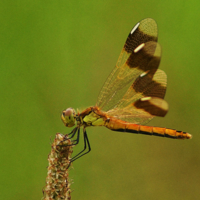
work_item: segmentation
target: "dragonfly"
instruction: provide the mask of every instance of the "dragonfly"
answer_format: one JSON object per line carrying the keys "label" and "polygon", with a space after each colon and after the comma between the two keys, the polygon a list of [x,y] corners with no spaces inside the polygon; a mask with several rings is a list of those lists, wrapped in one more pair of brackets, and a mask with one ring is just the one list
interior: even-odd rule
{"label": "dragonfly", "polygon": [[86,130],[87,127],[96,126],[103,126],[113,131],[150,135],[178,139],[189,139],[192,137],[189,133],[172,129],[144,125],[156,116],[164,117],[168,111],[168,104],[164,99],[167,83],[167,76],[164,71],[158,69],[161,57],[161,47],[157,41],[158,35],[157,24],[152,18],[146,18],[136,24],[131,30],[119,56],[117,63],[105,82],[100,92],[95,106],[90,107],[81,112],[76,113],[74,109],[70,107],[62,112],[61,118],[66,127],[75,127],[70,134],[70,139],[76,137],[73,141],[73,146],[79,143],[80,132],[81,126],[83,131],[84,149],[71,159],[72,162],[91,151],[91,147],[89,141]]}

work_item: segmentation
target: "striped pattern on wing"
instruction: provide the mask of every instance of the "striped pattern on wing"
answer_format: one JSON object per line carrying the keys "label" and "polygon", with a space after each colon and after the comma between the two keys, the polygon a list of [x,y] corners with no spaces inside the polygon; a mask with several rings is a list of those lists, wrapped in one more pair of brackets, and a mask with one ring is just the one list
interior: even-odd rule
{"label": "striped pattern on wing", "polygon": [[[105,111],[109,110],[116,106],[119,102],[119,101],[124,95],[132,83],[143,73],[151,69],[149,63],[154,62],[155,60],[155,52],[158,48],[157,37],[157,27],[156,22],[152,19],[148,18],[143,20],[137,24],[135,26],[130,33],[122,50],[116,65],[104,84],[102,90],[101,90],[97,100],[96,106]],[[135,52],[134,51],[139,46],[144,43],[144,47],[139,50]]]}
{"label": "striped pattern on wing", "polygon": [[167,102],[163,99],[165,95],[167,83],[167,77],[164,71],[158,69],[152,78],[151,72],[150,72],[143,76],[138,77],[138,78],[130,87],[124,96],[115,108],[107,112],[108,115],[119,119],[137,124],[145,124],[149,122],[154,116],[164,116],[168,110],[168,106]]}

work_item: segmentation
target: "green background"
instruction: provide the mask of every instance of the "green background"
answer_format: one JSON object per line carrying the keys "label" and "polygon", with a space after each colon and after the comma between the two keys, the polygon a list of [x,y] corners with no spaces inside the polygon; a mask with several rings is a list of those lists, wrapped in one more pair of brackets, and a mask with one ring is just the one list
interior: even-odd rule
{"label": "green background", "polygon": [[[127,133],[113,132],[103,127],[91,128],[87,130],[92,149],[91,153],[73,163],[74,168],[70,172],[70,177],[74,182],[70,188],[73,189],[72,198],[84,200],[93,199],[97,200],[108,199],[125,200],[134,199],[141,200],[148,199],[177,200],[200,199],[200,125],[199,121],[200,101],[200,5],[199,1],[182,1],[176,0],[162,1],[154,0],[136,1],[120,0],[94,1],[69,1],[65,0],[49,1],[27,1],[23,0],[11,1],[1,0],[0,5],[0,84],[1,91],[0,102],[1,107],[0,144],[0,199],[12,200],[25,199],[33,200],[41,198],[47,172],[47,157],[50,151],[50,144],[56,133],[68,133],[72,130],[65,127],[60,119],[61,111],[69,107],[82,109],[95,104],[99,92],[106,78],[113,68],[130,30],[139,21],[148,17],[155,19],[158,25],[159,33],[159,42],[162,47],[162,57],[160,68],[168,74],[168,85],[166,97],[170,107],[169,112],[165,118],[156,118],[147,125],[172,128],[189,132],[193,135],[193,140],[173,140],[165,138],[136,135]],[[74,148],[74,153],[78,152],[83,146],[81,145]]]}

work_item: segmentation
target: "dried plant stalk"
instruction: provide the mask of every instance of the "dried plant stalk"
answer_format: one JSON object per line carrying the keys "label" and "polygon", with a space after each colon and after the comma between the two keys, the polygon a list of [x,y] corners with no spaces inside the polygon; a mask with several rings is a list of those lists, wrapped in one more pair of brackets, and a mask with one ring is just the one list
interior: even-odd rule
{"label": "dried plant stalk", "polygon": [[49,163],[47,176],[46,181],[46,185],[43,191],[44,197],[43,195],[43,200],[71,200],[71,195],[70,184],[68,176],[68,168],[70,164],[70,160],[72,152],[73,152],[72,147],[73,146],[66,146],[68,145],[72,145],[72,143],[70,139],[66,139],[66,136],[59,133],[57,133],[56,136],[55,140],[53,141],[51,151],[48,157],[48,161]]}

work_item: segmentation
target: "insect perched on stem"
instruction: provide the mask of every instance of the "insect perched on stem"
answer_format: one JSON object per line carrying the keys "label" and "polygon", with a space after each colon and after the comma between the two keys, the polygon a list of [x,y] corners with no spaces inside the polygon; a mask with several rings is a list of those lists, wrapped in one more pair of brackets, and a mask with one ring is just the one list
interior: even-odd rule
{"label": "insect perched on stem", "polygon": [[79,143],[80,129],[83,126],[84,145],[84,149],[72,158],[71,162],[88,153],[91,149],[86,130],[87,126],[104,126],[113,131],[126,132],[140,134],[152,135],[177,139],[189,139],[192,137],[189,133],[172,129],[149,126],[142,125],[149,122],[153,117],[157,116],[164,117],[168,110],[168,103],[163,99],[165,95],[167,83],[167,77],[164,71],[158,69],[161,57],[161,47],[157,42],[157,24],[152,18],[146,18],[135,25],[129,34],[115,67],[107,79],[102,88],[98,97],[96,105],[86,109],[80,113],[75,113],[74,108],[68,108],[62,112],[61,118],[67,128],[76,125],[70,134],[72,139],[77,133],[77,136],[73,144],[75,145]]}

